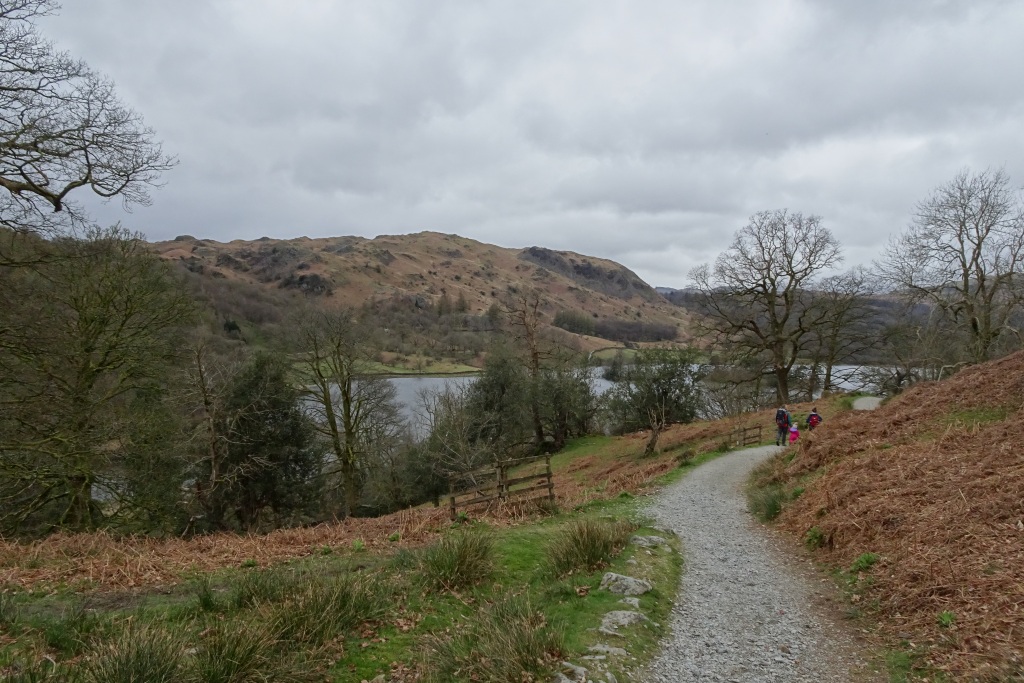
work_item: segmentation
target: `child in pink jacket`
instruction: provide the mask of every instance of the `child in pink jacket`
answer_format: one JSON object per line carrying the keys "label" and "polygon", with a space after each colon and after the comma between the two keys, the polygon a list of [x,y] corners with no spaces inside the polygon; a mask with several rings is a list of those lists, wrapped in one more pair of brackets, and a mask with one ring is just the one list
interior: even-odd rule
{"label": "child in pink jacket", "polygon": [[789,430],[789,443],[794,444],[798,440],[799,436],[799,431],[796,422],[793,422]]}

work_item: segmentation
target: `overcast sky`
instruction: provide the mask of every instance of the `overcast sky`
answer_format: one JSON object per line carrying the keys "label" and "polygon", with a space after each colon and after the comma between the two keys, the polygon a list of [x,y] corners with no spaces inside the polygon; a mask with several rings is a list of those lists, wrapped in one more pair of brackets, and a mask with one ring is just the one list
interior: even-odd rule
{"label": "overcast sky", "polygon": [[139,112],[179,162],[149,206],[122,217],[117,203],[93,212],[105,223],[116,219],[158,241],[186,233],[225,241],[238,238],[398,234],[434,229],[508,247],[541,246],[618,260],[653,285],[684,287],[691,267],[714,259],[755,211],[782,208],[820,215],[844,246],[847,264],[868,263],[907,222],[916,203],[963,168],[1004,167],[1016,185],[1024,184],[1024,2],[898,0],[503,0],[174,0],[65,0],[62,12],[39,23],[44,34],[115,81],[122,99]]}

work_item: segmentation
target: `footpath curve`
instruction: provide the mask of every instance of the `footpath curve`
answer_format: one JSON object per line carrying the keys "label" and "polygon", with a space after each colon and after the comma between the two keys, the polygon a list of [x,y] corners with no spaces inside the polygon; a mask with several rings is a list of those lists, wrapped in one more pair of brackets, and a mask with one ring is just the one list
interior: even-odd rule
{"label": "footpath curve", "polygon": [[752,682],[821,683],[871,682],[885,680],[871,671],[848,626],[829,614],[836,608],[826,604],[834,588],[808,565],[780,547],[780,540],[748,514],[743,487],[752,469],[780,449],[774,445],[735,452],[701,465],[683,479],[659,493],[647,511],[659,525],[677,532],[683,544],[684,571],[671,619],[671,634],[663,641],[660,655],[637,680],[678,683],[717,681],[743,683]]}

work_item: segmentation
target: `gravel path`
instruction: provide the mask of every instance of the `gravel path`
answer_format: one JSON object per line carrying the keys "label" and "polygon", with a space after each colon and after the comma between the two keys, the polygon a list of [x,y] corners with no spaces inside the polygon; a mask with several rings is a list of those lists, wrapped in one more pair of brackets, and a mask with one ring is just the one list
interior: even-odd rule
{"label": "gravel path", "polygon": [[881,397],[863,396],[855,399],[852,407],[856,410],[873,410],[879,407],[883,399]]}
{"label": "gravel path", "polygon": [[742,489],[752,468],[778,450],[774,445],[739,451],[706,463],[658,495],[649,511],[659,525],[675,530],[682,540],[685,565],[680,590],[672,615],[672,633],[662,644],[662,652],[640,680],[663,682],[816,682],[876,681],[857,649],[847,625],[832,619],[827,601],[833,587],[804,562],[781,549],[779,540],[750,517]]}

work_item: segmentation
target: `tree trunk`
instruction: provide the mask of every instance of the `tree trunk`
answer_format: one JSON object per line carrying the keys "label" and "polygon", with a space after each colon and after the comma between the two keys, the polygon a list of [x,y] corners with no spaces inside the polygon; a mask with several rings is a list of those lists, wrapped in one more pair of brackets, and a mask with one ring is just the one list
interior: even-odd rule
{"label": "tree trunk", "polygon": [[788,368],[778,364],[773,367],[773,372],[776,378],[777,386],[777,397],[780,404],[787,404],[789,401],[789,388],[788,386],[789,372]]}
{"label": "tree trunk", "polygon": [[653,456],[656,452],[657,442],[664,425],[659,421],[652,424],[651,435],[645,447],[644,456],[647,457]]}
{"label": "tree trunk", "polygon": [[350,453],[342,463],[342,469],[344,492],[341,513],[341,518],[345,519],[351,516],[354,504],[357,494],[356,470],[354,457]]}
{"label": "tree trunk", "polygon": [[69,505],[65,514],[65,525],[76,531],[88,531],[93,529],[92,508],[92,498],[91,491],[93,479],[89,476],[82,475],[71,477],[68,482],[70,499]]}

